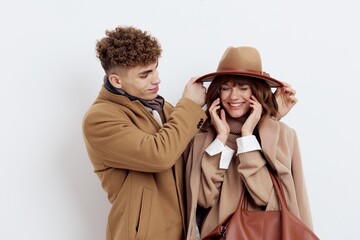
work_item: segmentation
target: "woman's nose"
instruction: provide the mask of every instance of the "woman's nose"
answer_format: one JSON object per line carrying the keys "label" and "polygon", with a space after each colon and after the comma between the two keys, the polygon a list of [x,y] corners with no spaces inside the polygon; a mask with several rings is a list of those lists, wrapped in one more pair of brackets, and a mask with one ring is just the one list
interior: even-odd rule
{"label": "woman's nose", "polygon": [[239,95],[241,95],[239,91],[236,89],[232,89],[230,97],[233,101],[234,100],[238,99],[242,96]]}

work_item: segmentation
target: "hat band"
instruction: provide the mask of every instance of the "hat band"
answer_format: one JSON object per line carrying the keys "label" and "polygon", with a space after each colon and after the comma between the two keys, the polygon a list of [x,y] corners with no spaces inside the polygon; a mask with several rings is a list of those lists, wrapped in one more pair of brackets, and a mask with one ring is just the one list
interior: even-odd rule
{"label": "hat band", "polygon": [[259,74],[261,75],[270,77],[271,76],[267,73],[263,71],[257,71],[247,70],[236,68],[218,68],[217,72],[240,72],[246,74],[246,73],[253,74]]}

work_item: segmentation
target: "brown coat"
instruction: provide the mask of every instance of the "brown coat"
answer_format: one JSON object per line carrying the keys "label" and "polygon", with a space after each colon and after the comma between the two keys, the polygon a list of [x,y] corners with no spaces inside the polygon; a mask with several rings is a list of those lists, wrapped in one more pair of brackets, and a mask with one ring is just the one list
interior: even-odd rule
{"label": "brown coat", "polygon": [[[306,225],[312,229],[312,222],[306,187],[303,175],[303,170],[297,137],[295,131],[283,123],[267,117],[260,121],[259,126],[259,133],[263,152],[271,166],[277,170],[283,185],[290,211],[300,218]],[[194,138],[188,148],[184,153],[186,162],[186,174],[187,200],[188,207],[187,211],[188,223],[188,228],[187,239],[192,240],[196,239],[196,225],[195,214],[199,197],[199,192],[201,171],[201,167],[200,163],[206,147],[215,139],[216,133],[212,128],[198,133]],[[238,159],[239,168],[232,163],[227,171],[234,171],[231,166],[235,167],[235,171],[239,171],[239,175],[244,179],[249,190],[256,203],[266,206],[266,210],[278,210],[278,204],[268,172],[263,170],[266,169],[265,160],[259,157],[259,152],[250,152],[239,154]],[[222,221],[229,214],[235,211],[239,201],[243,186],[243,181],[233,181],[229,187],[224,180],[222,187],[228,191],[222,191],[219,200],[214,200],[210,214],[205,221],[204,229],[201,232],[205,235]],[[238,182],[238,186],[233,184]]]}
{"label": "brown coat", "polygon": [[207,116],[199,106],[189,99],[181,99],[174,108],[166,102],[164,106],[164,117],[167,123],[161,128],[146,108],[138,101],[131,101],[126,97],[110,93],[103,86],[98,97],[85,115],[83,123],[83,130],[84,138],[90,159],[112,206],[109,214],[107,228],[107,240],[149,239],[166,240],[170,239],[179,240],[185,238],[185,213],[184,162],[180,156]]}

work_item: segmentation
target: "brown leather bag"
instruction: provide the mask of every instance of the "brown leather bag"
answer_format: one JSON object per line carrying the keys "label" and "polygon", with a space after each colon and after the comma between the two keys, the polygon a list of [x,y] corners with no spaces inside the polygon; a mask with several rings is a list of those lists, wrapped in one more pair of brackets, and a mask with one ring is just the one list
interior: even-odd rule
{"label": "brown leather bag", "polygon": [[202,240],[260,240],[258,239],[267,240],[318,240],[319,238],[298,218],[289,211],[287,205],[282,186],[278,176],[269,169],[269,172],[279,201],[280,207],[280,211],[248,211],[248,200],[249,194],[246,188],[244,187],[237,210],[232,214],[231,214],[219,225]]}

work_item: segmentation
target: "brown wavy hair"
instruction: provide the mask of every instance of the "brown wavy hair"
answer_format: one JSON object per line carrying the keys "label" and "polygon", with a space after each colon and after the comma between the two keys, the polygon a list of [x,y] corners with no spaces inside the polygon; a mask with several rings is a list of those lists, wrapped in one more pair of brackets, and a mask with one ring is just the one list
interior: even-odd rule
{"label": "brown wavy hair", "polygon": [[103,68],[107,74],[117,68],[129,68],[139,66],[147,66],[157,62],[161,55],[162,50],[160,44],[156,38],[152,36],[147,32],[133,27],[117,27],[114,31],[106,30],[105,35],[107,36],[96,42],[96,55],[99,59]]}
{"label": "brown wavy hair", "polygon": [[[278,113],[278,106],[274,95],[269,85],[263,80],[251,77],[238,75],[221,75],[216,77],[209,86],[207,91],[206,98],[206,103],[208,107],[220,96],[220,89],[221,85],[229,83],[234,86],[241,84],[248,84],[253,94],[263,107],[262,116],[267,115],[271,116],[276,117]],[[207,114],[209,117],[208,109]]]}

